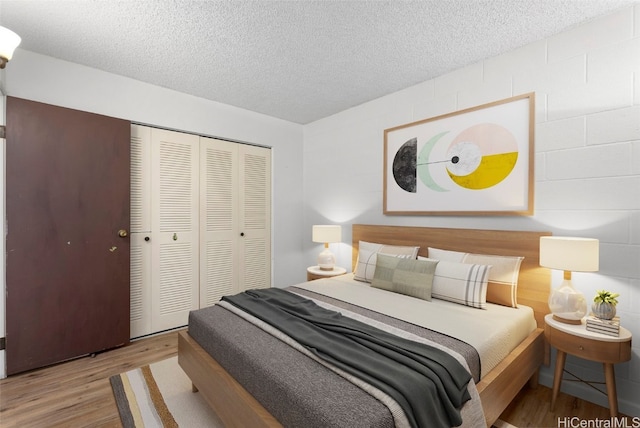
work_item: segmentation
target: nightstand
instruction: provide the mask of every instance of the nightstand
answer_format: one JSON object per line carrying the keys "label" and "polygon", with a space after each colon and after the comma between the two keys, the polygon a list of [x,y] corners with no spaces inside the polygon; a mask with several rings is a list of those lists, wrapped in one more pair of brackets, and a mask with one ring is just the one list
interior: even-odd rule
{"label": "nightstand", "polygon": [[[602,363],[604,368],[606,388],[609,402],[610,414],[614,418],[618,413],[617,398],[614,369],[614,364],[630,360],[631,354],[631,342],[632,336],[630,331],[620,326],[620,333],[618,337],[610,336],[586,330],[586,325],[584,319],[580,325],[571,325],[554,320],[550,313],[545,318],[545,336],[550,345],[557,349],[557,353],[551,404],[551,408],[553,412],[563,376],[565,361],[568,354],[585,359]],[[569,373],[577,379],[590,385],[597,382],[584,381]]]}
{"label": "nightstand", "polygon": [[341,267],[336,266],[331,270],[322,270],[317,266],[311,266],[307,268],[307,281],[310,281],[318,279],[331,277],[341,275],[346,273],[346,269]]}

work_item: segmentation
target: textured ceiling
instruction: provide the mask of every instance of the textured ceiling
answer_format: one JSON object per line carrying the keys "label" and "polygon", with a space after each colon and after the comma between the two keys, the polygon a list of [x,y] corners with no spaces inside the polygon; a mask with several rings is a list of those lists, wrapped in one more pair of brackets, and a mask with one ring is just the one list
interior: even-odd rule
{"label": "textured ceiling", "polygon": [[20,48],[92,67],[297,123],[305,124],[462,67],[553,35],[592,18],[634,3],[639,0],[435,0],[413,1],[196,1],[173,0],[141,1],[2,1],[0,5],[0,24],[18,33],[23,39]]}

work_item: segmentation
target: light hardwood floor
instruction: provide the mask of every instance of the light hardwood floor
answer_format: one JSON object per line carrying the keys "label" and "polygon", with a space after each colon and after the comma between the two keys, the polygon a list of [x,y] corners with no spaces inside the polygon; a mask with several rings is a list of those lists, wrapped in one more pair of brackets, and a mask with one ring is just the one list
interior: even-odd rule
{"label": "light hardwood floor", "polygon": [[[53,366],[13,376],[0,381],[0,427],[121,427],[109,380],[109,376],[173,356],[177,354],[177,331],[156,336],[136,341],[127,346],[99,354],[94,357],[85,357]],[[534,389],[525,388],[502,415],[501,420],[518,427],[558,427],[558,417],[575,416],[585,419],[607,419],[609,414],[607,409],[561,393],[554,413],[549,411],[551,390],[541,385]]]}
{"label": "light hardwood floor", "polygon": [[172,332],[133,342],[127,346],[99,354],[94,357],[85,357],[53,366],[9,377],[0,382],[0,427],[120,427],[121,425],[109,380],[110,376],[172,356],[177,355],[177,332]]}

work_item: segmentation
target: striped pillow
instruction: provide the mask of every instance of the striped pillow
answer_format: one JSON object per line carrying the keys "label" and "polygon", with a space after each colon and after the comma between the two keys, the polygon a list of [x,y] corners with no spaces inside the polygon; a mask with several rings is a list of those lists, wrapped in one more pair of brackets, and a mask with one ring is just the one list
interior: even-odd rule
{"label": "striped pillow", "polygon": [[373,278],[376,266],[377,254],[380,253],[397,257],[402,258],[416,259],[419,247],[407,246],[396,246],[373,243],[363,241],[359,241],[358,258],[354,275],[354,279],[360,281],[371,282]]}
{"label": "striped pillow", "polygon": [[524,258],[520,257],[476,254],[445,250],[428,247],[429,258],[444,261],[491,265],[492,267],[489,277],[487,292],[487,302],[498,304],[511,307],[517,307],[517,288],[520,266]]}
{"label": "striped pillow", "polygon": [[393,292],[403,294],[425,300],[430,301],[435,268],[438,262],[430,260],[420,260],[404,258],[400,258],[379,253],[377,256],[376,269],[371,284],[372,287],[379,288]]}
{"label": "striped pillow", "polygon": [[[487,309],[486,299],[489,274],[492,266],[484,265],[450,262],[439,260],[435,270],[431,293],[431,297],[476,308]],[[419,260],[432,260],[420,257]]]}

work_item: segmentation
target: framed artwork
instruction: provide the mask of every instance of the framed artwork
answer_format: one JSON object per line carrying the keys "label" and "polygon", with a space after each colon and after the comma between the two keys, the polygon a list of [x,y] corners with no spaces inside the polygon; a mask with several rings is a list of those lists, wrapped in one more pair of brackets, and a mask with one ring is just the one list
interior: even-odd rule
{"label": "framed artwork", "polygon": [[534,93],[530,93],[384,130],[384,175],[383,209],[385,215],[533,215],[534,113]]}

